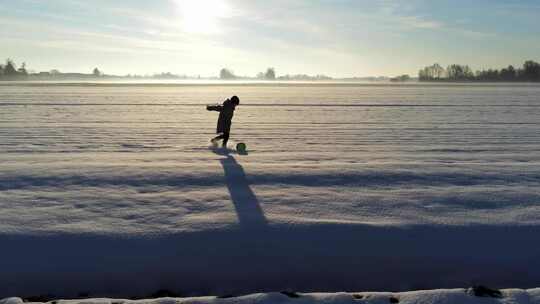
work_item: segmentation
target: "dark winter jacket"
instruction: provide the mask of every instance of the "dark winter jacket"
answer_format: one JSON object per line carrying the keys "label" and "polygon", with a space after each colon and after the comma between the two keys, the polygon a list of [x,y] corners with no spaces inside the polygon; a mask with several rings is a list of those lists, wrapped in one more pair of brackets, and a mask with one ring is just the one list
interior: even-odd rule
{"label": "dark winter jacket", "polygon": [[235,104],[233,103],[228,99],[219,107],[218,106],[218,111],[220,112],[218,120],[217,125],[216,133],[230,133],[230,130],[235,108]]}

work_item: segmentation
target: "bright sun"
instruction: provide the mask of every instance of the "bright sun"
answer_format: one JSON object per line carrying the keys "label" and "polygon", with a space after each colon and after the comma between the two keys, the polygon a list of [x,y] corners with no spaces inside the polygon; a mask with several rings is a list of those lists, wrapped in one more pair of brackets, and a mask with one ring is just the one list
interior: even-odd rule
{"label": "bright sun", "polygon": [[229,12],[229,8],[227,5],[226,0],[175,0],[179,14],[181,15],[182,21],[182,26],[184,31],[194,33],[205,33],[207,34],[219,32],[219,19],[227,16]]}

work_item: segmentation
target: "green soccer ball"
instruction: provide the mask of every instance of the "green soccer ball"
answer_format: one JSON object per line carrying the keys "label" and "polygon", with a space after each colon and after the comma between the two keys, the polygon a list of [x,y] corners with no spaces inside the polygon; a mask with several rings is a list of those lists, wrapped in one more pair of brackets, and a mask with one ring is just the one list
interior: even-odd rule
{"label": "green soccer ball", "polygon": [[236,146],[236,150],[240,153],[245,153],[247,149],[247,147],[245,143],[238,143]]}

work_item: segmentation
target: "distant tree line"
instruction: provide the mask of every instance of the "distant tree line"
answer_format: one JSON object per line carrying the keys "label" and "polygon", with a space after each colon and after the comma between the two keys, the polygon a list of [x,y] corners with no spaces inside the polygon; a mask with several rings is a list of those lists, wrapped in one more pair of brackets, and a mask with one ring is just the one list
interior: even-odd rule
{"label": "distant tree line", "polygon": [[28,77],[28,73],[26,69],[26,64],[22,63],[20,67],[18,69],[14,61],[10,59],[7,59],[5,65],[0,64],[0,79],[4,80],[22,80],[27,78]]}
{"label": "distant tree line", "polygon": [[[323,75],[318,75],[312,76],[304,74],[287,75],[277,76],[275,68],[270,67],[264,72],[260,72],[256,75],[255,79],[262,80],[272,80],[289,81],[293,80],[300,81],[309,81],[326,80],[330,80],[333,78]],[[235,75],[233,71],[224,67],[220,72],[219,78],[223,80],[240,79],[254,79],[249,77],[243,77]]]}
{"label": "distant tree line", "polygon": [[428,66],[419,71],[419,80],[423,81],[504,81],[511,82],[515,81],[530,82],[540,82],[540,64],[534,61],[530,60],[525,62],[521,68],[515,68],[511,65],[500,70],[492,69],[484,70],[473,72],[471,68],[466,65],[452,64],[445,69],[438,64]]}
{"label": "distant tree line", "polygon": [[276,73],[274,68],[268,68],[265,73],[261,72],[257,74],[257,79],[264,80],[275,80],[276,78]]}
{"label": "distant tree line", "polygon": [[[235,75],[233,71],[227,68],[222,68],[220,71],[219,78],[223,80],[240,79],[246,79],[250,77],[243,77]],[[276,73],[274,68],[268,68],[265,72],[261,72],[256,75],[256,79],[263,80],[275,80],[276,78]]]}
{"label": "distant tree line", "polygon": [[12,59],[7,59],[5,64],[0,64],[0,80],[31,80],[66,79],[83,79],[105,77],[106,75],[97,68],[93,69],[92,73],[88,74],[80,73],[62,73],[58,70],[54,69],[48,72],[29,72],[26,67],[26,63],[22,63],[19,68]]}
{"label": "distant tree line", "polygon": [[330,77],[325,75],[321,75],[321,74],[313,76],[304,74],[299,74],[291,75],[287,74],[282,76],[277,77],[278,80],[283,81],[319,81],[330,80],[334,79]]}
{"label": "distant tree line", "polygon": [[406,82],[411,80],[411,77],[407,74],[403,74],[405,75],[402,75],[391,78],[390,79],[391,82]]}

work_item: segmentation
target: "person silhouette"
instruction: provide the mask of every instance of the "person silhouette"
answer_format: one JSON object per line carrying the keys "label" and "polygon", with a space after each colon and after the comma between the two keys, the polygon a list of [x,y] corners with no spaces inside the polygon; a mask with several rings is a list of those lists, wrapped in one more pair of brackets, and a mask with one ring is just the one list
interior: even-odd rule
{"label": "person silhouette", "polygon": [[222,146],[226,148],[230,135],[230,131],[233,117],[236,106],[240,105],[240,99],[236,96],[232,96],[231,98],[224,101],[222,105],[211,106],[207,106],[207,110],[212,111],[216,111],[220,112],[219,117],[217,123],[216,134],[220,134],[210,140],[214,144],[216,144],[218,140],[223,139]]}

